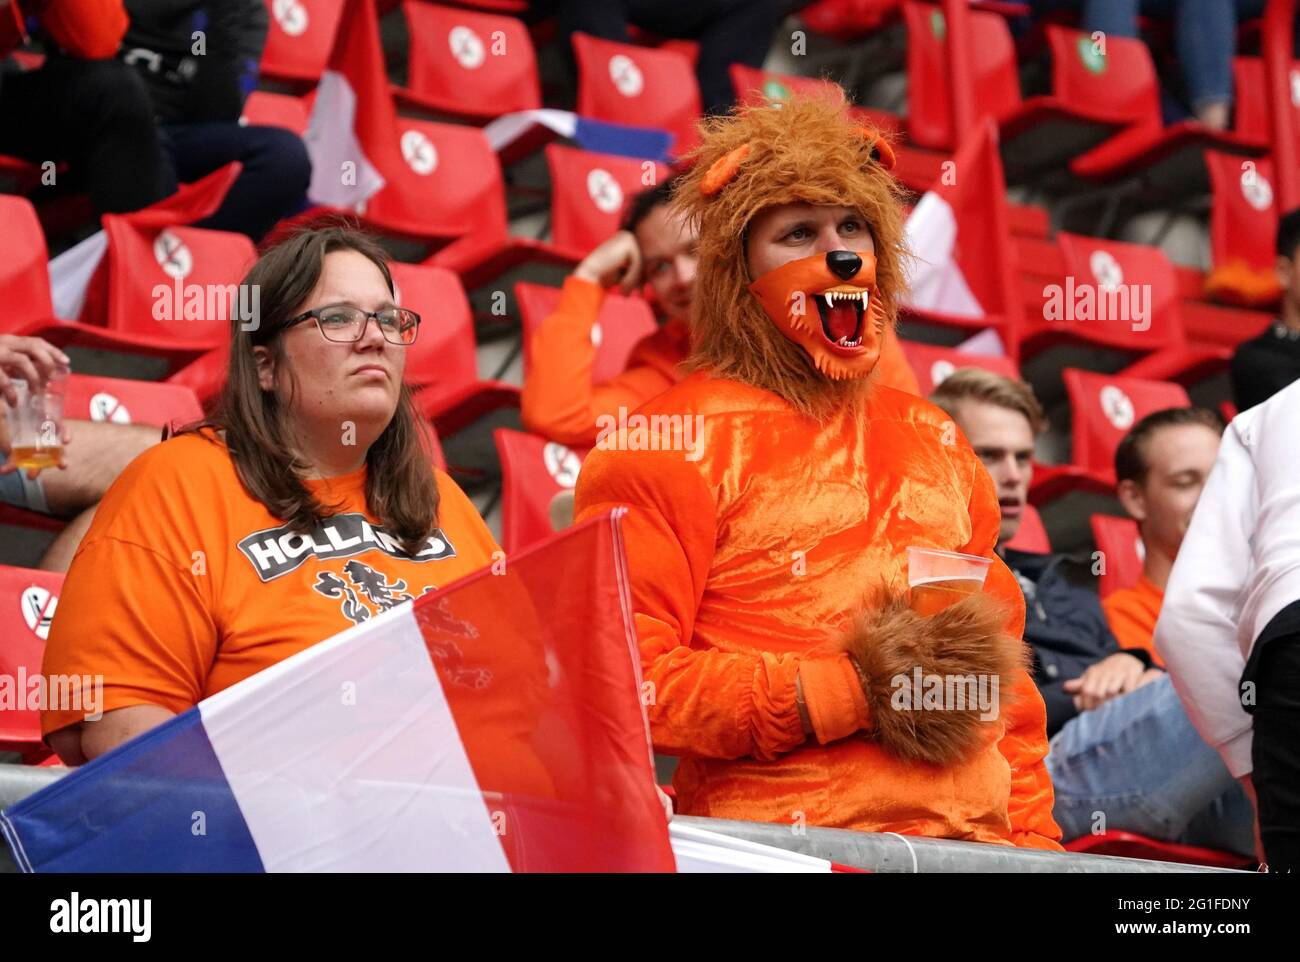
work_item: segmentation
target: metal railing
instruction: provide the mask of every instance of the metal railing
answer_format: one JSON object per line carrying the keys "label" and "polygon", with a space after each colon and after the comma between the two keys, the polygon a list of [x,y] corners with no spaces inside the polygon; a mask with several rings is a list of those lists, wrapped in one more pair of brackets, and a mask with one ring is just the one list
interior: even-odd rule
{"label": "metal railing", "polygon": [[[1037,873],[1156,873],[1217,871],[1208,868],[1144,860],[1087,855],[1071,855],[960,841],[811,827],[797,831],[789,825],[676,816],[684,824],[825,859],[844,865],[880,873],[955,872]],[[68,769],[0,764],[0,809],[4,809],[62,777]],[[17,871],[8,848],[0,842],[0,873]]]}

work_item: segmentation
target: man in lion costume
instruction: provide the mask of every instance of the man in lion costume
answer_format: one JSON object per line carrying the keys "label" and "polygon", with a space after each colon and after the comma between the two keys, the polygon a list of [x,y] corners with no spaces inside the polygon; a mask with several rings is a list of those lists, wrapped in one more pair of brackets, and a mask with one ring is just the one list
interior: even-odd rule
{"label": "man in lion costume", "polygon": [[[691,320],[694,342],[689,377],[640,409],[642,437],[631,438],[631,427],[602,438],[581,471],[575,505],[582,516],[625,505],[624,534],[653,741],[657,751],[682,757],[674,779],[679,813],[888,832],[1060,849],[1050,781],[1042,761],[1047,749],[1044,706],[1025,669],[1023,597],[1015,579],[994,553],[1000,512],[990,477],[948,416],[924,400],[875,383],[880,349],[904,285],[901,211],[890,145],[853,121],[842,100],[812,96],[710,119],[673,201],[699,225],[699,273]],[[984,590],[924,618],[909,608],[906,549],[909,545],[946,549],[993,559]],[[915,697],[935,678],[985,684],[994,704]],[[699,425],[684,451],[682,425]]]}

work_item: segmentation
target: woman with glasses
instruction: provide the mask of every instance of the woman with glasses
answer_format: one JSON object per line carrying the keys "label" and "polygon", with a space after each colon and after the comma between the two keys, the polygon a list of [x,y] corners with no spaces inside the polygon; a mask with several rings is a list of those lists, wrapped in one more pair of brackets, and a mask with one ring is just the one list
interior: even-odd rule
{"label": "woman with glasses", "polygon": [[252,321],[233,319],[230,369],[214,415],[136,458],[109,490],[69,570],[48,640],[45,674],[102,678],[102,692],[85,692],[78,705],[50,705],[41,718],[48,742],[67,764],[80,764],[284,658],[490,563],[498,547],[471,503],[447,476],[432,466],[428,434],[403,383],[406,349],[419,335],[420,316],[397,305],[386,255],[373,240],[350,229],[335,226],[301,232],[263,254],[243,281],[258,308]]}

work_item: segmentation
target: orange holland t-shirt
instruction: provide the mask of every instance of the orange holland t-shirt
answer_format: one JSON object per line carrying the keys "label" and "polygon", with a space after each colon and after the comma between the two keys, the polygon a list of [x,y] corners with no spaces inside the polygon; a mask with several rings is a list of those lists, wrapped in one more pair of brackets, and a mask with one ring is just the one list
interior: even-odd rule
{"label": "orange holland t-shirt", "polygon": [[[365,507],[366,467],[345,476],[305,482],[332,514],[310,535],[293,532],[244,489],[223,443],[190,433],[164,442],[135,459],[108,490],[69,570],[50,631],[43,667],[45,674],[103,675],[102,711],[150,703],[180,714],[205,698],[385,610],[447,584],[491,562],[497,544],[471,502],[449,477],[438,470],[438,527],[418,554],[408,557]],[[44,735],[81,720],[83,711],[43,711]]]}

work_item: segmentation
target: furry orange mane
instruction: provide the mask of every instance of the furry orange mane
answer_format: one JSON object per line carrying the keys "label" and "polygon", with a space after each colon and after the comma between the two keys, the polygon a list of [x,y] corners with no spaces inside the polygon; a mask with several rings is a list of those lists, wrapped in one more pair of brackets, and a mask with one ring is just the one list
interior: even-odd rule
{"label": "furry orange mane", "polygon": [[743,107],[731,116],[707,118],[701,125],[701,142],[688,158],[692,165],[675,190],[674,207],[698,226],[698,267],[691,316],[694,348],[685,366],[770,390],[806,414],[822,420],[844,404],[861,400],[871,380],[830,380],[818,371],[806,352],[783,335],[748,290],[745,242],[749,223],[762,209],[795,201],[857,209],[870,227],[875,245],[876,281],[889,328],[896,324],[897,304],[905,283],[901,188],[881,160],[892,161],[892,151],[876,132],[855,122],[841,96],[796,96],[777,105]]}

